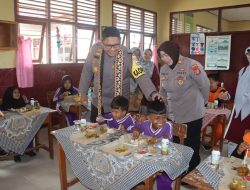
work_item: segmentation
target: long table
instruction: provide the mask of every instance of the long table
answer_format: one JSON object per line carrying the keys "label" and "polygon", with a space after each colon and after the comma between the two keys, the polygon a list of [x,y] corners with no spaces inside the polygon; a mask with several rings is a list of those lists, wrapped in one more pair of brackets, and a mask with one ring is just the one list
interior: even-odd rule
{"label": "long table", "polygon": [[[184,172],[188,168],[193,152],[191,148],[178,144],[170,143],[170,153],[166,156],[158,156],[144,157],[139,159],[132,154],[124,157],[118,157],[102,151],[101,146],[102,146],[118,139],[121,135],[117,134],[110,135],[105,139],[86,145],[76,143],[70,140],[71,135],[79,133],[73,126],[62,129],[53,132],[58,141],[58,148],[59,170],[61,186],[61,190],[67,190],[67,188],[79,181],[84,186],[90,189],[98,190],[100,189],[115,190],[119,189],[128,190],[140,182],[143,181],[157,172],[157,171],[164,170],[173,181]],[[66,168],[66,158],[67,158],[74,173],[77,178],[68,182]]]}
{"label": "long table", "polygon": [[[49,108],[43,107],[39,109],[35,109],[31,111],[23,113],[13,112],[12,111],[4,112],[5,116],[0,119],[0,147],[4,150],[9,153],[9,156],[12,156],[16,154],[24,154],[28,146],[35,136],[45,120],[48,120],[48,135],[49,147],[39,143],[39,140],[36,140],[37,143],[35,149],[42,148],[50,152],[50,158],[53,159],[53,136],[49,135],[52,130],[51,121],[51,117],[49,113],[56,111]],[[0,159],[1,160],[7,159],[7,156]]]}

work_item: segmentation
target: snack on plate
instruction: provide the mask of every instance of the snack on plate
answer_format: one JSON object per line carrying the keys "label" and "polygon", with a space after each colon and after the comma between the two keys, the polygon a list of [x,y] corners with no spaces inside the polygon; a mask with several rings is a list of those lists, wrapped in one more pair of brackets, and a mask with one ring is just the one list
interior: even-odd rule
{"label": "snack on plate", "polygon": [[238,173],[238,175],[244,177],[242,176],[247,176],[249,172],[249,169],[247,167],[243,166],[244,167],[240,167],[236,168],[236,170]]}
{"label": "snack on plate", "polygon": [[91,123],[86,126],[90,129],[97,128],[98,124],[96,123]]}
{"label": "snack on plate", "polygon": [[130,143],[136,145],[140,145],[144,143],[145,142],[144,139],[131,139]]}
{"label": "snack on plate", "polygon": [[115,147],[115,152],[122,153],[122,152],[126,152],[128,149],[128,147],[124,145],[123,145],[121,146],[120,146],[116,148]]}
{"label": "snack on plate", "polygon": [[151,137],[153,138],[147,139],[147,143],[150,145],[156,144],[157,142],[157,138],[155,137]]}
{"label": "snack on plate", "polygon": [[99,136],[97,133],[97,131],[93,129],[86,129],[85,132],[85,137],[88,138],[98,138]]}
{"label": "snack on plate", "polygon": [[101,126],[100,129],[100,134],[104,134],[108,131],[107,127]]}
{"label": "snack on plate", "polygon": [[74,101],[76,102],[80,102],[81,98],[81,96],[77,95],[76,94],[73,98]]}
{"label": "snack on plate", "polygon": [[148,148],[148,153],[153,154],[157,154],[157,152],[158,152],[156,147],[150,146]]}
{"label": "snack on plate", "polygon": [[22,107],[21,109],[20,107],[20,112],[23,113],[27,111],[28,111],[26,107]]}
{"label": "snack on plate", "polygon": [[113,134],[117,131],[116,130],[112,128],[108,128],[107,131],[108,134]]}

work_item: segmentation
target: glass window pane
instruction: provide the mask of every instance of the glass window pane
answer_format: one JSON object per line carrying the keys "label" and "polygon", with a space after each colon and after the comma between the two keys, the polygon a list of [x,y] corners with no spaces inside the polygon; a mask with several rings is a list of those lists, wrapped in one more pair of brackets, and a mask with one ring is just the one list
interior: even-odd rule
{"label": "glass window pane", "polygon": [[[19,26],[20,31],[20,35],[25,37],[26,38],[31,38],[32,42],[31,46],[32,54],[32,60],[37,60],[39,59],[40,45],[42,29],[42,25],[28,24],[20,23]],[[44,45],[46,46],[45,43]]]}
{"label": "glass window pane", "polygon": [[73,61],[72,57],[73,53],[72,45],[73,39],[73,34],[72,36],[73,31],[73,27],[74,26],[70,25],[55,23],[51,23],[51,63],[72,63]]}
{"label": "glass window pane", "polygon": [[216,32],[218,27],[218,10],[213,10],[211,11],[198,11],[181,13],[177,13],[173,14],[173,17],[171,22],[172,30],[172,34],[187,33],[192,33],[201,31],[202,32],[201,30],[197,29],[197,26],[202,26],[202,28],[204,28],[209,29],[203,32]]}
{"label": "glass window pane", "polygon": [[153,38],[148,36],[144,36],[144,50],[147,49],[151,49],[152,51],[153,47]]}
{"label": "glass window pane", "polygon": [[222,16],[221,25],[222,31],[246,31],[250,30],[250,6],[246,7],[237,8],[227,9],[223,9],[222,12]]}
{"label": "glass window pane", "polygon": [[135,33],[130,33],[130,48],[135,47],[136,47],[140,48],[141,36],[141,34]]}
{"label": "glass window pane", "polygon": [[123,33],[120,34],[121,40],[121,44],[124,46],[126,46],[126,35]]}
{"label": "glass window pane", "polygon": [[[92,44],[89,43],[91,43],[91,39],[94,31],[93,30],[81,29],[77,29],[77,58],[78,60],[82,60],[86,59],[87,55],[88,55],[89,49]],[[95,34],[94,37],[93,42],[95,42]]]}

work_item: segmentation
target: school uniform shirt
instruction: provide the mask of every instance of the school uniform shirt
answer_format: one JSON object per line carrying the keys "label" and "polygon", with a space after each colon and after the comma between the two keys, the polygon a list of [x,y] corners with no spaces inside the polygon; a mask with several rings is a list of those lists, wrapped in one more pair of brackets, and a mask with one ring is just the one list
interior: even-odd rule
{"label": "school uniform shirt", "polygon": [[208,78],[200,63],[196,61],[186,57],[180,55],[178,62],[173,70],[166,64],[162,66],[160,73],[160,93],[166,98],[165,101],[167,108],[168,115],[172,116],[171,120],[180,123],[187,123],[199,119],[203,117],[205,113],[205,105],[208,101],[209,92],[210,88],[210,83]]}
{"label": "school uniform shirt", "polygon": [[[143,92],[146,98],[149,99],[152,92],[156,91],[156,89],[148,76],[144,73],[142,69],[133,70],[132,65],[132,56],[127,48],[123,46],[121,46],[123,53],[123,70],[122,93],[121,95],[128,99],[130,94],[130,78],[133,77],[139,85]],[[83,68],[80,80],[79,87],[79,91],[83,94],[87,94],[88,89],[91,81],[94,77],[94,89],[92,97],[92,104],[96,107],[98,107],[98,78],[100,70],[99,65],[99,59],[96,55],[96,53],[102,46],[101,42],[97,42],[99,43],[94,44],[90,51]],[[111,57],[104,52],[104,58],[102,90],[102,105],[105,113],[111,112],[110,105],[114,96],[114,89],[115,77],[114,64],[116,56]]]}
{"label": "school uniform shirt", "polygon": [[140,130],[141,134],[152,137],[162,138],[164,136],[168,136],[168,139],[171,141],[173,138],[173,133],[172,124],[170,122],[166,122],[162,127],[155,130],[152,127],[152,122],[148,120],[145,121],[141,123],[136,125],[136,128]]}
{"label": "school uniform shirt", "polygon": [[133,118],[129,113],[125,115],[125,117],[119,120],[116,120],[111,113],[107,113],[109,114],[104,114],[103,117],[105,121],[104,123],[99,123],[102,124],[106,123],[110,128],[114,128],[117,129],[121,126],[125,127],[126,131],[130,133],[131,133],[133,129],[135,126],[135,122]]}

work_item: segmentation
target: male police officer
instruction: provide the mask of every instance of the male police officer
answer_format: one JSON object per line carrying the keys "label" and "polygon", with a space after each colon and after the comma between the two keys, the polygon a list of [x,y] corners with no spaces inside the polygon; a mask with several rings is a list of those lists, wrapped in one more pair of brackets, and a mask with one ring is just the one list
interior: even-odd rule
{"label": "male police officer", "polygon": [[111,111],[110,105],[112,100],[115,96],[121,95],[129,99],[130,85],[130,79],[131,75],[135,78],[147,99],[161,98],[160,94],[156,90],[149,77],[145,75],[143,70],[136,63],[135,57],[132,62],[131,54],[129,54],[129,50],[125,47],[120,45],[120,33],[117,28],[113,27],[107,27],[103,30],[102,37],[102,42],[99,42],[93,45],[91,49],[84,65],[80,80],[79,89],[82,95],[81,103],[86,104],[87,100],[87,95],[86,95],[92,79],[94,78],[94,92],[92,97],[91,116],[91,121],[96,122],[97,115],[103,113],[107,113]]}

